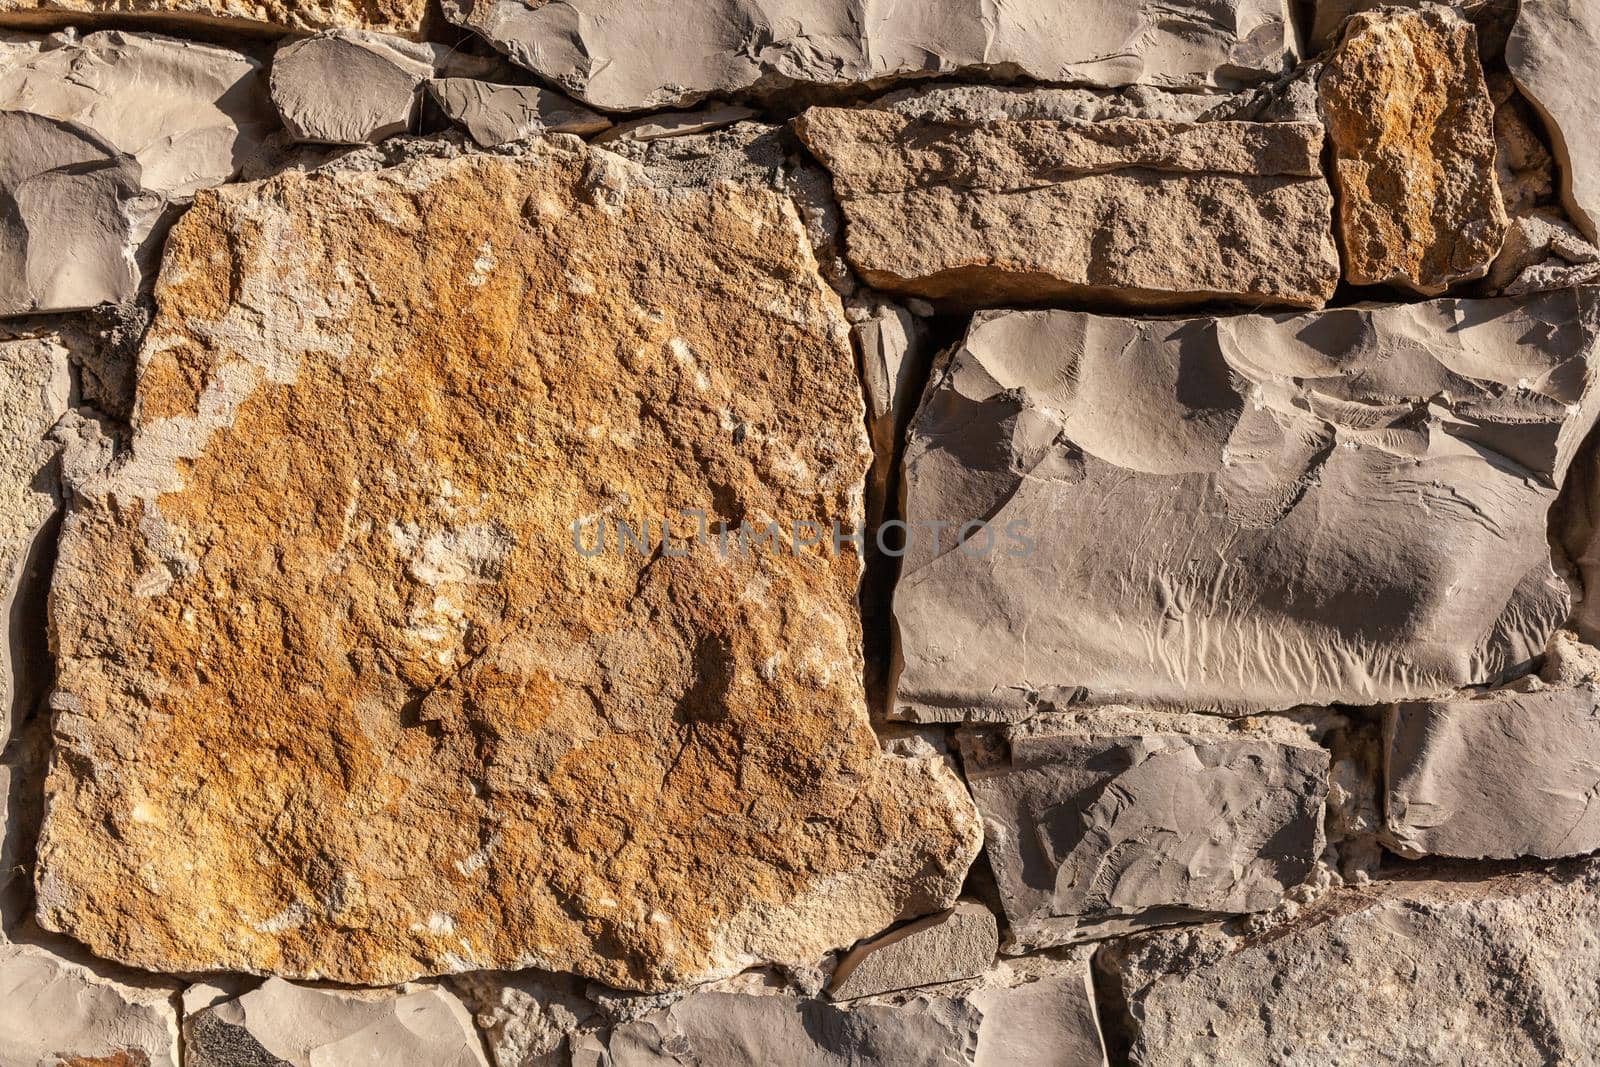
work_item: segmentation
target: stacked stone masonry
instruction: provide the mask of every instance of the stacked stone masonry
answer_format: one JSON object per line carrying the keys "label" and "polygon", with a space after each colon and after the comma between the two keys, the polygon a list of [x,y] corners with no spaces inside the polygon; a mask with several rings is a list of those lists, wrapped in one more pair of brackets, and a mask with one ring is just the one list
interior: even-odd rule
{"label": "stacked stone masonry", "polygon": [[924,1067],[1600,1063],[1600,157],[1592,127],[1600,0],[1178,0],[868,3],[858,0],[274,0],[0,0],[0,1067]]}

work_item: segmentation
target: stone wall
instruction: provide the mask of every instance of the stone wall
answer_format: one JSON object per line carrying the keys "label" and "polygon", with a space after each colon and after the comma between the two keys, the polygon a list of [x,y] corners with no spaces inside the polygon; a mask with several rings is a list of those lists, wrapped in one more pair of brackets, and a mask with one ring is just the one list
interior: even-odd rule
{"label": "stone wall", "polygon": [[557,1067],[1075,1067],[1096,1064],[1582,1064],[1600,1059],[1600,657],[1600,352],[1600,158],[1594,146],[1598,0],[1043,2],[796,0],[272,0],[0,0],[0,1067]]}

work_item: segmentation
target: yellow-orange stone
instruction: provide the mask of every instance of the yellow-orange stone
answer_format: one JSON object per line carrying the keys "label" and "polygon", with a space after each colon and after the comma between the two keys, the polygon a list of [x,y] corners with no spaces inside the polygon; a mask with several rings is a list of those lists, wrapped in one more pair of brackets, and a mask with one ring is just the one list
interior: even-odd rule
{"label": "yellow-orange stone", "polygon": [[854,549],[693,545],[696,520],[677,518],[671,552],[607,552],[587,558],[572,544],[575,519],[592,551],[600,522],[657,520],[700,508],[715,522],[858,524],[869,452],[843,308],[820,278],[794,206],[768,188],[662,189],[633,164],[561,137],[514,156],[427,159],[384,171],[298,174],[202,194],[171,235],[143,355],[131,456],[88,483],[64,530],[51,616],[59,670],[51,798],[40,851],[39,919],[109,957],[160,971],[226,969],[377,984],[472,968],[568,969],[623,988],[660,988],[730,973],[762,960],[802,960],[953,900],[981,837],[969,797],[940,759],[884,755],[864,708]]}
{"label": "yellow-orange stone", "polygon": [[211,28],[268,33],[330,29],[369,29],[411,38],[422,37],[429,8],[425,0],[209,0],[0,0],[0,28],[41,28],[106,24],[149,23],[152,28]]}
{"label": "yellow-orange stone", "polygon": [[1358,285],[1393,284],[1434,296],[1456,283],[1485,276],[1502,245],[1508,225],[1495,170],[1494,106],[1485,81],[1472,25],[1449,8],[1431,4],[1420,10],[1386,9],[1352,16],[1318,83],[1332,153],[1337,225],[1343,251],[1345,280]]}

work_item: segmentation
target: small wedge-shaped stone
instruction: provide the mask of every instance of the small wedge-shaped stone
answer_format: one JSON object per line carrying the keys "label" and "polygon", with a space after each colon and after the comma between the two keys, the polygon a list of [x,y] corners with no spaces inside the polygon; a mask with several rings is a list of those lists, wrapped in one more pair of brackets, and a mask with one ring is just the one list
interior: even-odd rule
{"label": "small wedge-shaped stone", "polygon": [[999,734],[962,733],[966,776],[986,825],[986,848],[1017,947],[1027,948],[1064,943],[1217,914],[1238,914],[1269,909],[1311,872],[1323,846],[1322,820],[1330,757],[1322,748],[1285,730],[1239,733],[1219,719],[1188,715],[1144,717],[1119,728],[1119,711],[1083,721],[1042,716]]}
{"label": "small wedge-shaped stone", "polygon": [[1494,106],[1485,83],[1473,26],[1449,8],[1433,4],[1416,11],[1389,10],[1354,15],[1319,79],[1320,97],[1332,149],[1338,220],[1347,280],[1358,285],[1392,284],[1435,296],[1456,282],[1483,277],[1498,254],[1508,225],[1495,170]]}
{"label": "small wedge-shaped stone", "polygon": [[991,5],[978,0],[926,0],[885,9],[867,0],[567,0],[530,4],[517,0],[445,0],[446,17],[485,36],[514,60],[588,103],[611,111],[676,107],[710,95],[811,86],[849,86],[960,71],[1105,86],[1142,84],[1188,87],[1256,83],[1283,73],[1294,60],[1294,33],[1285,0],[1126,0],[1112,5],[1076,0]]}
{"label": "small wedge-shaped stone", "polygon": [[[40,852],[40,920],[112,956],[167,970],[230,969],[385,985],[430,973],[525,967],[575,971],[619,987],[657,988],[735,972],[761,960],[802,961],[953,903],[980,842],[972,801],[941,758],[885,755],[864,706],[856,550],[704,538],[690,508],[714,522],[859,527],[869,451],[847,319],[819,274],[797,211],[778,191],[748,186],[657,187],[641,167],[558,136],[516,154],[423,158],[394,169],[296,173],[203,195],[173,230],[142,357],[130,458],[78,488],[84,503],[67,516],[52,593],[58,746],[77,755],[56,765]],[[618,544],[623,520],[653,541],[650,552]]]}
{"label": "small wedge-shaped stone", "polygon": [[179,1067],[178,1017],[173,989],[151,982],[135,985],[99,974],[93,969],[38,946],[6,943],[0,938],[0,1067]]}
{"label": "small wedge-shaped stone", "polygon": [[1500,690],[1436,701],[1402,704],[1389,708],[1386,732],[1386,845],[1407,856],[1438,855],[1468,858],[1559,857],[1581,855],[1600,849],[1600,694],[1591,685]]}
{"label": "small wedge-shaped stone", "polygon": [[1517,19],[1506,48],[1506,63],[1525,97],[1532,102],[1545,120],[1545,131],[1558,158],[1562,201],[1569,215],[1592,242],[1600,239],[1600,145],[1592,133],[1596,114],[1600,114],[1600,83],[1585,58],[1600,54],[1600,6],[1589,0],[1523,0],[1518,7]]}
{"label": "small wedge-shaped stone", "polygon": [[291,138],[304,143],[365,144],[410,131],[416,119],[422,84],[434,74],[432,55],[426,46],[362,31],[329,31],[280,46],[273,58],[270,80],[272,101]]}
{"label": "small wedge-shaped stone", "polygon": [[469,1012],[454,994],[438,986],[411,987],[395,991],[357,992],[308,988],[270,978],[260,988],[192,1014],[183,1023],[187,1067],[235,1067],[242,1064],[282,1067],[321,1067],[341,1064],[374,1063],[436,1067],[489,1067]]}
{"label": "small wedge-shaped stone", "polygon": [[469,78],[439,78],[428,82],[428,91],[448,118],[466,131],[480,146],[491,147],[545,133],[569,133],[582,136],[607,130],[610,121],[554,91],[531,86],[497,84]]}
{"label": "small wedge-shaped stone", "polygon": [[428,8],[427,0],[0,0],[0,28],[25,27],[92,26],[102,22],[118,25],[132,21],[146,22],[155,27],[175,25],[212,31],[259,32],[303,31],[330,28],[368,29],[416,38],[421,35]]}
{"label": "small wedge-shaped stone", "polygon": [[1419,1067],[1478,1067],[1485,1064],[1590,1063],[1600,1037],[1600,878],[1594,865],[1569,864],[1557,869],[1468,879],[1460,872],[1332,890],[1294,920],[1242,938],[1214,930],[1157,933],[1139,940],[1121,966],[1121,980],[1135,1032],[1130,1061],[1149,1067],[1185,1067],[1196,1064],[1272,1064],[1284,1067],[1362,1067],[1377,1063]]}
{"label": "small wedge-shaped stone", "polygon": [[1169,122],[1156,120],[955,122],[874,110],[815,108],[797,120],[797,132],[830,171],[846,218],[848,257],[869,285],[963,307],[1094,299],[1116,307],[1176,307],[1219,301],[1318,308],[1331,296],[1339,278],[1339,259],[1330,231],[1332,199],[1319,162],[1323,130],[1313,123]]}
{"label": "small wedge-shaped stone", "polygon": [[1515,300],[1452,301],[1292,315],[1147,321],[1065,312],[985,312],[931,386],[906,449],[905,496],[911,535],[894,600],[900,653],[899,715],[924,720],[1013,719],[1072,702],[1156,704],[1216,711],[1284,709],[1301,703],[1366,705],[1429,697],[1527,670],[1568,614],[1571,593],[1553,571],[1545,526],[1573,453],[1595,419],[1600,290],[1588,287]]}
{"label": "small wedge-shaped stone", "polygon": [[259,61],[224,48],[165,37],[109,31],[59,41],[0,66],[0,315],[75,309],[129,298],[138,288],[140,268],[158,257],[158,242],[149,240],[169,205],[234,178],[243,159],[275,125]]}
{"label": "small wedge-shaped stone", "polygon": [[998,925],[993,912],[979,902],[963,900],[952,909],[922,919],[859,944],[840,960],[829,984],[829,994],[833,1000],[846,1000],[875,994],[975,977],[990,969],[998,949]]}

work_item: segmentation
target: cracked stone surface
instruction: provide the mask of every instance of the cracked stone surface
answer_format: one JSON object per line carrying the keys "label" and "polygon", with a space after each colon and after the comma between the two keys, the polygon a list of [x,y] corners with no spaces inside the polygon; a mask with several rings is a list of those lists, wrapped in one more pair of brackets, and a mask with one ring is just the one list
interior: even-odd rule
{"label": "cracked stone surface", "polygon": [[1132,1061],[1152,1067],[1199,1063],[1271,1063],[1294,1067],[1355,1066],[1380,1062],[1408,1067],[1467,1067],[1487,1063],[1585,1062],[1600,1040],[1600,990],[1592,978],[1600,958],[1600,876],[1592,863],[1470,879],[1464,871],[1333,890],[1293,920],[1238,938],[1215,929],[1162,933],[1135,942],[1121,965],[1121,981],[1136,1027]]}
{"label": "cracked stone surface", "polygon": [[176,987],[134,977],[114,978],[40,946],[0,942],[0,1067],[178,1067],[180,1060]]}
{"label": "cracked stone surface", "polygon": [[259,61],[226,48],[153,35],[105,31],[76,39],[52,39],[32,54],[0,66],[0,315],[77,309],[127,299],[137,291],[141,269],[153,271],[167,209],[202,189],[228,182],[270,129],[275,127]]}
{"label": "cracked stone surface", "polygon": [[1434,701],[1399,704],[1388,709],[1386,732],[1385,845],[1407,856],[1437,855],[1468,858],[1565,857],[1600,850],[1600,694],[1593,684],[1570,687],[1534,685]]}
{"label": "cracked stone surface", "polygon": [[4,749],[13,724],[33,709],[49,683],[49,659],[44,643],[44,592],[48,583],[48,563],[54,523],[60,508],[60,490],[55,462],[59,447],[48,438],[51,430],[67,410],[70,398],[69,350],[59,332],[48,327],[28,328],[0,328],[0,749]]}
{"label": "cracked stone surface", "polygon": [[798,135],[829,170],[846,220],[847,255],[866,283],[883,290],[939,301],[956,308],[1093,300],[1112,307],[1178,307],[1223,301],[1252,305],[1319,307],[1331,296],[1339,279],[1339,260],[1330,229],[1332,198],[1320,165],[1322,130],[1316,123],[1174,122],[1128,119],[1091,123],[1039,120],[989,122],[947,121],[869,109],[813,108],[796,121]]}
{"label": "cracked stone surface", "polygon": [[994,914],[978,901],[964,900],[951,909],[917,921],[860,943],[841,959],[829,982],[828,995],[836,1001],[976,977],[989,969],[999,948],[998,927]]}
{"label": "cracked stone surface", "polygon": [[1501,248],[1508,223],[1496,174],[1495,110],[1484,78],[1473,25],[1448,8],[1432,4],[1417,11],[1388,10],[1355,15],[1347,24],[1319,80],[1321,106],[1327,125],[1346,280],[1356,285],[1395,285],[1436,296],[1457,282],[1484,276]]}
{"label": "cracked stone surface", "polygon": [[1070,952],[1001,962],[974,979],[838,1004],[802,999],[780,986],[758,984],[755,974],[689,994],[674,1003],[603,1032],[586,1035],[575,1042],[574,1067],[676,1067],[763,1067],[780,1048],[786,1065],[800,1067],[1049,1067],[1105,1064],[1105,1053],[1096,1015],[1087,954]]}
{"label": "cracked stone surface", "polygon": [[[566,970],[635,990],[687,984],[767,961],[802,961],[954,902],[981,833],[968,795],[942,758],[885,755],[867,723],[854,551],[694,543],[693,507],[715,520],[860,524],[869,448],[844,309],[819,276],[800,217],[782,194],[755,186],[661,187],[640,167],[558,135],[512,155],[423,158],[392,169],[295,173],[202,196],[174,229],[142,358],[130,456],[78,485],[83,502],[67,516],[51,606],[57,656],[56,759],[40,853],[40,921],[112,957],[153,969],[242,971],[376,985],[485,967]],[[674,539],[648,553],[620,549],[615,521],[668,520]],[[603,517],[609,549],[592,554]]]}
{"label": "cracked stone surface", "polygon": [[146,22],[156,28],[172,26],[188,31],[226,30],[246,34],[345,28],[369,29],[409,37],[420,37],[428,10],[425,0],[187,0],[0,0],[0,28],[34,29],[66,26],[91,27],[101,23]]}
{"label": "cracked stone surface", "polygon": [[430,1067],[489,1067],[470,1014],[455,995],[439,986],[408,987],[393,991],[361,992],[313,989],[270,978],[257,989],[185,1016],[185,1063],[190,1067],[319,1067],[363,1063],[426,1064]]}
{"label": "cracked stone surface", "polygon": [[1330,765],[1327,751],[1290,730],[1254,723],[1248,732],[1215,719],[1191,715],[1130,717],[1111,709],[1089,718],[1042,716],[999,733],[962,731],[962,749],[967,778],[986,826],[986,847],[1016,948],[1026,949],[1124,933],[1141,927],[1269,909],[1311,872],[1323,846],[1322,819]]}
{"label": "cracked stone surface", "polygon": [[624,111],[680,106],[713,94],[843,88],[944,73],[964,72],[1103,86],[1142,84],[1189,88],[1262,82],[1286,71],[1294,59],[1294,33],[1284,0],[1177,0],[1160,4],[1144,0],[1107,5],[1081,0],[989,6],[974,0],[933,0],[889,12],[863,0],[562,0],[528,5],[515,0],[448,0],[443,6],[447,18],[484,36],[517,62],[594,107]]}
{"label": "cracked stone surface", "polygon": [[1519,5],[1516,22],[1506,46],[1505,60],[1521,91],[1540,113],[1559,163],[1560,195],[1568,214],[1590,241],[1600,240],[1600,149],[1590,131],[1594,115],[1600,111],[1600,88],[1585,62],[1575,62],[1573,57],[1600,54],[1600,8],[1586,0],[1527,0]]}
{"label": "cracked stone surface", "polygon": [[531,86],[497,84],[469,78],[439,78],[428,82],[428,92],[450,120],[467,131],[474,141],[486,148],[546,133],[567,133],[584,136],[606,130],[611,124],[609,120],[553,91]]}
{"label": "cracked stone surface", "polygon": [[1226,712],[1336,703],[1367,705],[1422,698],[1526,671],[1569,612],[1570,590],[1553,572],[1545,525],[1574,451],[1595,420],[1597,289],[1583,288],[1516,300],[1460,300],[1294,315],[1138,320],[1064,312],[983,312],[930,387],[907,448],[904,498],[913,533],[894,600],[900,664],[896,714],[923,721],[1015,719],[1075,702],[1148,704]]}

